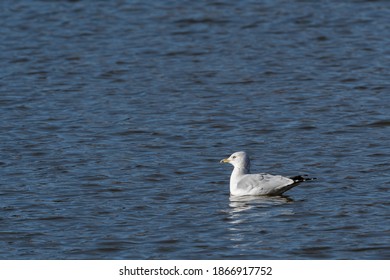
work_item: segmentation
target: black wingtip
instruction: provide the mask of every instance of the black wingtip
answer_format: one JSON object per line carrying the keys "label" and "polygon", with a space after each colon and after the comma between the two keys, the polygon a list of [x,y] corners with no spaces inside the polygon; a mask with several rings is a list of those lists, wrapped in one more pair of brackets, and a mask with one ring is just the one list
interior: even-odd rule
{"label": "black wingtip", "polygon": [[318,179],[314,177],[312,178],[311,178],[307,175],[296,175],[298,176],[290,177],[290,179],[292,179],[295,183],[314,180]]}

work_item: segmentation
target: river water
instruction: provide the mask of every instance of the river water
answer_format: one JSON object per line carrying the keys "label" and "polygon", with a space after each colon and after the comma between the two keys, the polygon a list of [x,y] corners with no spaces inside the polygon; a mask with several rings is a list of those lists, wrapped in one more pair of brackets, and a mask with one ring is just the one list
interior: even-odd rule
{"label": "river water", "polygon": [[[390,1],[290,1],[284,0],[244,1],[39,1],[2,1],[0,12],[0,130],[0,259],[390,259],[390,167],[389,163],[390,123]],[[256,197],[236,198],[228,196],[231,166],[219,164],[219,160],[243,149],[252,157],[252,171],[286,175],[308,174],[319,179],[294,188],[281,197]]]}

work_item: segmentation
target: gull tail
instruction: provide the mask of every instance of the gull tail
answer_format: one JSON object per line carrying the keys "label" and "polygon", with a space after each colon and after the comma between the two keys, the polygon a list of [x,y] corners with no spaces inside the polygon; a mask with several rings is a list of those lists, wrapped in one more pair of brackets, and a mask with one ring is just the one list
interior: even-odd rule
{"label": "gull tail", "polygon": [[294,182],[288,185],[284,186],[280,188],[278,188],[277,192],[276,192],[272,195],[280,195],[294,187],[298,185],[299,183],[307,181],[315,180],[316,178],[313,177],[313,178],[308,177],[308,175],[296,175],[298,176],[288,177],[294,181]]}
{"label": "gull tail", "polygon": [[294,181],[294,184],[297,183],[308,181],[315,180],[318,178],[311,178],[307,176],[309,175],[299,175],[295,176],[289,178]]}

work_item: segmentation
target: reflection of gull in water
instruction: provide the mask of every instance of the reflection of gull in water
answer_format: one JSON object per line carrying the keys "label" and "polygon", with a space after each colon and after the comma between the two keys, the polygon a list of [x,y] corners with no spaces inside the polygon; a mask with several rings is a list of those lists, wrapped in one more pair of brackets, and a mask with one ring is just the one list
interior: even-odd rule
{"label": "reflection of gull in water", "polygon": [[[246,241],[248,234],[265,234],[268,230],[266,224],[271,220],[275,220],[276,217],[287,215],[294,215],[293,208],[287,205],[294,200],[284,196],[230,196],[230,204],[229,202],[230,209],[228,213],[228,220],[227,218],[228,229],[230,233],[229,237],[230,241],[234,242],[236,247],[244,246],[249,243]],[[257,239],[258,241],[262,242],[261,239]],[[251,243],[251,247],[255,244]]]}
{"label": "reflection of gull in water", "polygon": [[221,160],[222,163],[228,163],[233,164],[234,168],[230,178],[230,194],[237,196],[241,196],[252,195],[256,196],[263,195],[280,195],[300,183],[306,181],[314,179],[315,178],[308,178],[305,176],[286,177],[278,175],[272,175],[263,173],[257,174],[250,174],[250,162],[249,158],[245,152],[237,152],[232,154],[229,158]]}
{"label": "reflection of gull in water", "polygon": [[292,199],[285,196],[230,196],[229,200],[230,200],[229,206],[232,208],[230,213],[236,213],[251,209],[255,207],[258,208],[264,208],[272,206],[281,205],[293,201]]}

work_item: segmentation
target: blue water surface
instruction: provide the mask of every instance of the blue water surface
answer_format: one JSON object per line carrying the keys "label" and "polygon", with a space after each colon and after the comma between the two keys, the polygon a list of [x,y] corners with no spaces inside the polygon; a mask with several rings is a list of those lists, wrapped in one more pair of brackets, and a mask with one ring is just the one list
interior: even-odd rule
{"label": "blue water surface", "polygon": [[[390,259],[390,175],[389,157],[390,123],[390,2],[357,0],[341,1],[250,1],[42,1],[4,1],[0,10],[0,131],[0,259]],[[241,149],[251,155],[253,171],[287,175],[307,174],[319,178],[291,190],[282,197],[255,197],[235,198],[229,196],[230,166],[220,165],[219,160]]]}

